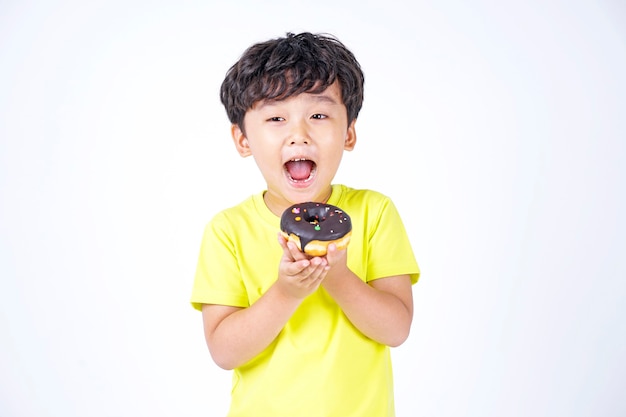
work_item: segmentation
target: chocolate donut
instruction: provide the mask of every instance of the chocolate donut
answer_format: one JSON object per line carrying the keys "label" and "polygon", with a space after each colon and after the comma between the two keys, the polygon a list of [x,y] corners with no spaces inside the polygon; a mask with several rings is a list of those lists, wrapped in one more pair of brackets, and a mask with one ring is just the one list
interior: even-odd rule
{"label": "chocolate donut", "polygon": [[329,243],[335,243],[338,249],[345,249],[349,243],[352,227],[350,218],[347,213],[335,206],[316,202],[306,202],[293,205],[285,210],[281,216],[280,229],[285,238],[294,242],[300,250],[311,256],[325,256]]}

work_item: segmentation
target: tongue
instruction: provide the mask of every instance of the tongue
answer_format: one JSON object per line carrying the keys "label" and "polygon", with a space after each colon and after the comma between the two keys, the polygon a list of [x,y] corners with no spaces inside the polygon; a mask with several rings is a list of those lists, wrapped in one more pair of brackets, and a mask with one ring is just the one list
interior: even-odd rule
{"label": "tongue", "polygon": [[286,163],[286,168],[288,172],[292,179],[299,181],[300,180],[306,180],[310,175],[313,168],[313,161],[303,160],[301,161],[290,161]]}

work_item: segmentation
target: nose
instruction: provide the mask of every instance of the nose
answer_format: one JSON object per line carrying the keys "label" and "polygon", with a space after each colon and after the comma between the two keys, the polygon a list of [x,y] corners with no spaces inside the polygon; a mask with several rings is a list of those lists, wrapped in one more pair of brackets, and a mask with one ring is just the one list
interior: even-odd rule
{"label": "nose", "polygon": [[290,134],[289,141],[290,145],[303,144],[307,145],[311,143],[311,139],[307,127],[306,122],[302,121],[293,121],[292,124],[292,129],[290,130]]}

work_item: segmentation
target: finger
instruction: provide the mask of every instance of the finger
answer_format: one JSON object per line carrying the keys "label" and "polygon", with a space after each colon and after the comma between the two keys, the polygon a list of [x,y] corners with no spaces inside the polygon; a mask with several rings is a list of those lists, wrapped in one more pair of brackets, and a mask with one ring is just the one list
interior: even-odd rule
{"label": "finger", "polygon": [[336,244],[332,243],[328,245],[327,250],[326,257],[329,264],[334,264],[334,262],[337,256],[337,249]]}
{"label": "finger", "polygon": [[307,261],[310,257],[300,250],[294,242],[291,241],[287,242],[287,243],[290,253],[294,260],[300,260],[307,259]]}
{"label": "finger", "polygon": [[333,243],[328,246],[326,257],[328,264],[333,265],[337,264],[346,253],[345,254],[345,249],[338,249],[336,245]]}
{"label": "finger", "polygon": [[277,238],[280,245],[283,249],[284,251],[288,251],[288,249],[287,245],[288,241],[286,237],[281,233],[277,233]]}
{"label": "finger", "polygon": [[309,269],[310,267],[310,261],[306,259],[286,263],[284,271],[287,275],[294,277],[306,278],[310,273]]}
{"label": "finger", "polygon": [[[284,257],[291,261],[295,261],[296,259],[293,254],[292,251],[289,246],[290,243],[279,231],[278,236],[278,241],[282,248]],[[295,245],[292,242],[291,245]]]}
{"label": "finger", "polygon": [[279,242],[283,247],[286,245],[287,239],[283,234],[282,232],[277,232],[277,237]]}
{"label": "finger", "polygon": [[307,278],[305,278],[309,280],[314,281],[321,279],[322,275],[325,275],[329,268],[328,264],[324,258],[315,257],[310,260],[310,264],[306,270]]}
{"label": "finger", "polygon": [[318,265],[318,261],[314,263],[309,260],[299,260],[289,264],[285,270],[286,274],[298,282],[303,285],[308,285],[308,282],[315,278]]}

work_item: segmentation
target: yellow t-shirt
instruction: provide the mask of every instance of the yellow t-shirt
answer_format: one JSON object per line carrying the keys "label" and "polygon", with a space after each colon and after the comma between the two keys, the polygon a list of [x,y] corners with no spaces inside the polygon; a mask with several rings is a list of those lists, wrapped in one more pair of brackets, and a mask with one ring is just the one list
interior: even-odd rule
{"label": "yellow t-shirt", "polygon": [[[331,417],[394,417],[393,381],[389,348],[368,338],[355,328],[324,289],[320,287],[317,291],[305,299],[277,337],[262,353],[244,365],[234,370],[231,405],[228,417]],[[277,241],[280,219],[267,208],[263,200],[263,193],[258,193],[236,206],[220,212],[210,221],[205,230],[191,297],[192,306],[200,311],[202,304],[217,304],[244,307],[251,305],[275,282],[282,250]],[[413,283],[418,282],[419,270],[400,216],[389,198],[370,190],[355,190],[342,185],[335,185],[328,203],[337,206],[350,215],[353,228],[347,256],[349,268],[365,282],[394,275],[409,274]]]}

